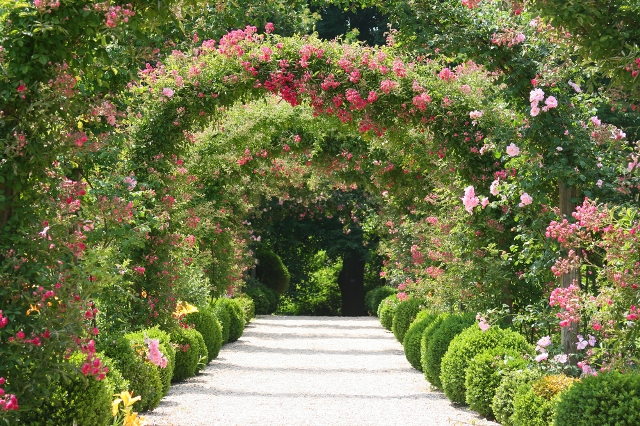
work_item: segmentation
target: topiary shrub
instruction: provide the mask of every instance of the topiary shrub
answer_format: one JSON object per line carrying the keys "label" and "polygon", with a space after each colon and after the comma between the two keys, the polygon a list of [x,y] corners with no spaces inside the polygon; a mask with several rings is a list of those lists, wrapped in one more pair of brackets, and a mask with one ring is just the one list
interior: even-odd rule
{"label": "topiary shrub", "polygon": [[421,359],[421,343],[423,331],[439,316],[428,311],[420,311],[414,320],[411,324],[408,331],[406,332],[403,343],[405,355],[412,367],[422,372]]}
{"label": "topiary shrub", "polygon": [[275,313],[278,308],[279,299],[279,295],[276,291],[269,288],[256,280],[252,279],[247,282],[247,286],[244,290],[245,295],[252,299],[255,307],[255,313],[258,315],[269,315]]}
{"label": "topiary shrub", "polygon": [[459,334],[464,330],[475,323],[475,315],[471,314],[443,314],[432,323],[423,333],[423,341],[421,342],[422,360],[423,371],[426,379],[430,382],[433,387],[442,388],[442,384],[440,379],[442,359],[448,349],[450,342]]}
{"label": "topiary shrub", "polygon": [[162,384],[162,396],[166,395],[170,386],[175,366],[175,350],[171,344],[170,338],[169,334],[156,327],[151,328],[125,335],[136,352],[145,359],[148,346],[145,341],[147,338],[152,339],[158,339],[160,352],[167,358],[167,365],[163,368],[153,365],[158,371]]}
{"label": "topiary shrub", "polygon": [[483,351],[475,356],[471,361],[467,369],[465,378],[466,396],[466,401],[470,408],[486,417],[493,417],[492,402],[502,377],[509,371],[526,368],[528,361],[523,358],[520,352],[513,350],[498,347]]}
{"label": "topiary shrub", "polygon": [[[561,393],[571,386],[577,379],[570,378],[561,374],[544,376],[537,380],[531,385],[522,385],[518,388],[514,397],[513,408],[513,413],[511,419],[513,426],[549,426],[553,425],[554,421],[555,408],[558,402]],[[584,409],[583,400],[579,409]],[[612,424],[607,422],[602,424]]]}
{"label": "topiary shrub", "polygon": [[444,393],[453,403],[464,403],[466,390],[465,379],[467,367],[474,356],[487,349],[501,347],[533,354],[533,347],[527,343],[525,337],[514,331],[502,329],[496,326],[492,326],[488,330],[484,331],[474,324],[453,338],[446,353],[442,358],[440,379]]}
{"label": "topiary shrub", "polygon": [[396,296],[397,295],[393,294],[384,299],[379,305],[378,311],[378,315],[381,325],[385,328],[390,331],[392,330],[392,326],[395,309],[399,301]]}
{"label": "topiary shrub", "polygon": [[222,327],[210,310],[206,308],[199,308],[199,310],[185,315],[183,322],[194,327],[202,336],[207,349],[207,363],[218,356],[222,343]]}
{"label": "topiary shrub", "polygon": [[256,253],[257,262],[256,269],[256,276],[259,281],[268,287],[276,291],[281,295],[285,293],[288,288],[290,279],[290,275],[286,267],[279,256],[274,252],[267,250],[258,250]]}
{"label": "topiary shrub", "polygon": [[253,300],[247,296],[243,295],[240,297],[236,297],[235,300],[239,303],[243,310],[244,314],[245,324],[248,324],[255,316],[255,305]]}
{"label": "topiary shrub", "polygon": [[396,289],[388,286],[381,286],[373,289],[367,292],[365,296],[365,306],[368,311],[370,315],[377,315],[379,305],[383,300],[389,296],[396,294]]}
{"label": "topiary shrub", "polygon": [[581,382],[574,383],[564,392],[560,396],[556,409],[555,426],[586,426],[605,425],[628,426],[640,424],[640,374],[636,373],[623,374],[616,372],[609,372],[583,378]]}
{"label": "topiary shrub", "polygon": [[195,328],[184,328],[180,327],[173,330],[170,335],[172,342],[177,345],[176,350],[176,364],[172,381],[176,382],[184,380],[195,375],[205,363],[208,358],[207,349],[201,334]]}
{"label": "topiary shrub", "polygon": [[425,301],[418,298],[414,298],[401,301],[396,307],[392,322],[392,330],[397,340],[402,343],[405,335],[411,324],[420,310],[422,310],[425,306]]}
{"label": "topiary shrub", "polygon": [[229,323],[228,332],[229,330],[228,342],[233,342],[239,339],[243,333],[245,325],[244,313],[240,304],[235,299],[221,298],[214,301],[215,305],[222,305],[229,314]]}
{"label": "topiary shrub", "polygon": [[221,326],[222,338],[222,344],[225,344],[229,342],[230,332],[231,315],[226,306],[227,305],[217,303],[217,301],[213,301],[210,305],[210,311],[218,321]]}
{"label": "topiary shrub", "polygon": [[134,396],[141,396],[141,400],[137,401],[133,407],[133,411],[142,411],[151,410],[157,407],[163,395],[163,384],[157,367],[145,360],[144,355],[135,351],[130,340],[123,336],[116,338],[107,339],[100,344],[106,355],[111,358],[116,367],[129,382],[130,386],[128,390],[132,392]]}
{"label": "topiary shrub", "polygon": [[502,378],[493,398],[491,407],[497,421],[504,426],[515,426],[511,419],[514,410],[513,405],[514,398],[519,387],[523,386],[529,386],[534,382],[542,377],[542,371],[535,369],[523,369],[519,370],[508,371]]}

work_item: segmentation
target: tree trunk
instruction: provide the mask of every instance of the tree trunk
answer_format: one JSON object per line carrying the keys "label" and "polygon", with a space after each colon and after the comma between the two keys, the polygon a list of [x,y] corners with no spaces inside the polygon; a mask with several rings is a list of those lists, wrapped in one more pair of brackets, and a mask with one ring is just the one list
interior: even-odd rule
{"label": "tree trunk", "polygon": [[[576,345],[577,341],[578,323],[571,323],[565,327],[561,327],[561,339],[564,353],[568,355],[570,360],[575,363],[575,354],[577,349]],[[560,214],[566,218],[570,218],[576,206],[571,200],[576,194],[576,188],[568,186],[565,182],[560,182],[559,187],[559,196]],[[567,288],[573,283],[580,286],[580,270],[574,269],[569,272],[562,275],[561,280],[561,287]]]}
{"label": "tree trunk", "polygon": [[338,277],[338,283],[341,291],[342,305],[342,316],[360,316],[365,315],[364,300],[364,277],[365,261],[357,255],[343,257],[343,264],[342,269]]}

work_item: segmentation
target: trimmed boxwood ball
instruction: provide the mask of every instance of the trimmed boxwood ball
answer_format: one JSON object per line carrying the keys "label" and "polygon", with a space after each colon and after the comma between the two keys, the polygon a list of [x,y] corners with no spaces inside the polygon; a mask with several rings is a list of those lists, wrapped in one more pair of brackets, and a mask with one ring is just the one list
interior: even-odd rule
{"label": "trimmed boxwood ball", "polygon": [[206,308],[199,308],[198,312],[193,312],[184,316],[184,323],[194,326],[196,330],[200,332],[204,340],[208,352],[207,363],[218,356],[222,343],[222,329],[219,322],[211,312]]}
{"label": "trimmed boxwood ball", "polygon": [[173,382],[181,381],[193,376],[200,370],[200,366],[204,364],[208,358],[207,349],[201,334],[196,329],[179,327],[171,331],[171,340],[177,345],[176,352],[176,364],[173,377]]}
{"label": "trimmed boxwood ball", "polygon": [[640,374],[636,373],[622,374],[618,372],[605,372],[595,376],[584,377],[581,382],[576,382],[564,392],[560,396],[559,402],[556,407],[555,426],[586,426],[605,425],[628,426],[640,424]]}
{"label": "trimmed boxwood ball", "polygon": [[493,398],[491,407],[497,421],[504,426],[515,426],[511,419],[513,412],[513,401],[519,387],[524,385],[529,386],[534,382],[542,377],[542,371],[535,369],[522,369],[507,372],[502,378]]}
{"label": "trimmed boxwood ball", "polygon": [[244,313],[245,323],[248,324],[255,316],[255,305],[253,300],[249,296],[242,295],[233,299],[238,302],[242,308]]}
{"label": "trimmed boxwood ball", "polygon": [[486,350],[476,355],[470,362],[466,372],[465,380],[466,394],[466,401],[470,408],[475,411],[486,417],[493,417],[492,402],[496,391],[504,374],[510,371],[525,368],[528,363],[518,351],[498,347]]}
{"label": "trimmed boxwood ball", "polygon": [[424,300],[417,298],[413,298],[401,301],[396,307],[392,322],[392,330],[397,340],[402,343],[405,335],[411,324],[420,310],[424,308],[426,303]]}
{"label": "trimmed boxwood ball", "polygon": [[256,269],[256,276],[259,281],[268,287],[276,291],[281,295],[287,291],[290,279],[290,275],[286,267],[279,256],[275,253],[269,250],[258,250],[256,253],[257,262]]}
{"label": "trimmed boxwood ball", "polygon": [[425,377],[433,387],[442,388],[442,384],[440,379],[442,359],[448,349],[450,342],[459,334],[464,330],[475,323],[475,315],[470,313],[466,314],[443,314],[436,319],[423,333],[423,339],[421,343],[422,361],[423,370]]}
{"label": "trimmed boxwood ball", "polygon": [[396,295],[394,294],[384,299],[379,305],[378,311],[378,315],[381,325],[385,328],[390,331],[392,330],[392,324],[396,306],[399,302]]}
{"label": "trimmed boxwood ball", "polygon": [[147,361],[138,353],[134,349],[130,340],[123,336],[113,339],[106,339],[101,345],[106,355],[112,359],[115,366],[129,382],[130,386],[128,390],[132,392],[134,396],[141,396],[141,400],[137,401],[133,407],[134,411],[142,411],[151,410],[157,407],[163,395],[163,385],[158,368]]}
{"label": "trimmed boxwood ball", "polygon": [[211,312],[218,321],[221,326],[222,330],[222,344],[225,344],[229,342],[230,332],[231,315],[227,308],[224,304],[217,303],[217,300],[211,303],[210,306]]}
{"label": "trimmed boxwood ball", "polygon": [[167,359],[167,366],[164,368],[154,366],[158,371],[162,384],[162,391],[163,397],[168,392],[171,382],[175,365],[175,350],[171,344],[170,338],[169,334],[161,330],[157,326],[155,327],[146,329],[125,335],[136,352],[140,353],[147,350],[147,346],[145,342],[146,338],[159,340],[159,348],[161,352]]}
{"label": "trimmed boxwood ball", "polygon": [[215,300],[215,306],[223,306],[229,315],[228,337],[227,342],[233,342],[239,339],[243,333],[245,325],[244,313],[240,304],[235,299],[223,298]]}
{"label": "trimmed boxwood ball", "polygon": [[421,343],[423,331],[439,316],[428,311],[420,311],[414,320],[411,324],[408,331],[406,332],[403,343],[405,355],[412,367],[422,372],[421,359]]}
{"label": "trimmed boxwood ball", "polygon": [[501,347],[533,354],[533,347],[527,343],[525,337],[514,331],[502,329],[494,325],[484,332],[475,323],[453,338],[446,353],[442,358],[440,378],[445,395],[454,403],[465,403],[465,396],[466,392],[465,379],[467,367],[474,356],[487,349]]}
{"label": "trimmed boxwood ball", "polygon": [[391,287],[387,286],[382,286],[373,289],[367,292],[365,296],[365,306],[368,311],[370,315],[377,316],[378,308],[382,300],[391,295],[395,295],[397,290]]}
{"label": "trimmed boxwood ball", "polygon": [[[522,385],[518,388],[514,397],[513,408],[513,413],[511,419],[513,426],[552,426],[554,422],[555,410],[562,392],[568,389],[577,379],[571,378],[561,374],[543,376],[530,385]],[[585,401],[582,402],[578,409],[583,409]],[[607,422],[599,424],[612,424]]]}

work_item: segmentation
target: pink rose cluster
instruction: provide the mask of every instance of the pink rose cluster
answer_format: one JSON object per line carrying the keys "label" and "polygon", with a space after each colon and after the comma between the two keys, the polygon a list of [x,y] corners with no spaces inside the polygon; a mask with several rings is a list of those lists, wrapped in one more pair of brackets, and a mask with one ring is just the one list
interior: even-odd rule
{"label": "pink rose cluster", "polygon": [[159,348],[159,339],[152,339],[146,338],[145,342],[148,346],[148,352],[147,359],[152,363],[161,368],[166,368],[168,360],[162,353]]}
{"label": "pink rose cluster", "polygon": [[[13,394],[5,394],[4,389],[0,387],[0,411],[7,411],[18,410],[19,406],[18,405],[17,397]],[[4,377],[0,377],[0,386],[2,386],[6,383],[6,379]]]}
{"label": "pink rose cluster", "polygon": [[473,186],[468,186],[465,190],[464,196],[461,199],[466,210],[469,214],[473,214],[473,208],[477,206],[480,202],[479,198],[475,195],[475,191]]}
{"label": "pink rose cluster", "polygon": [[[545,95],[543,89],[538,88],[531,91],[530,93],[531,113],[530,111],[531,116],[537,116],[542,109],[545,112],[558,106],[558,101],[554,96],[550,96],[545,99]],[[540,109],[538,106],[539,102],[543,101],[544,99],[545,106]]]}

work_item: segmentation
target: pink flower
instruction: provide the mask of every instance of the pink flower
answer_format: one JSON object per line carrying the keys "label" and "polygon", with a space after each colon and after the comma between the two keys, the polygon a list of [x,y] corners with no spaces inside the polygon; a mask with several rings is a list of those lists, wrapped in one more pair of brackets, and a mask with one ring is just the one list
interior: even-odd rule
{"label": "pink flower", "polygon": [[566,363],[568,359],[566,354],[560,354],[554,356],[554,361],[555,361],[559,363],[564,364]]}
{"label": "pink flower", "polygon": [[499,192],[498,186],[500,182],[499,179],[497,179],[493,181],[490,187],[490,193],[495,196],[496,196],[500,193]]}
{"label": "pink flower", "polygon": [[590,118],[590,120],[594,126],[599,127],[601,124],[601,120],[596,116],[594,116]]}
{"label": "pink flower", "polygon": [[524,207],[525,205],[529,205],[531,204],[533,200],[531,196],[529,194],[525,193],[523,193],[520,198],[521,200],[521,204],[520,202],[519,207]]}
{"label": "pink flower", "polygon": [[603,183],[603,182],[600,178],[596,183],[596,184],[598,187],[602,187]]}
{"label": "pink flower", "polygon": [[536,103],[536,104],[544,99],[544,92],[542,89],[538,88],[533,90],[530,93],[530,97],[529,101],[532,103]]}
{"label": "pink flower", "polygon": [[509,156],[512,157],[519,155],[520,151],[520,149],[513,143],[512,143],[507,147],[506,151]]}
{"label": "pink flower", "polygon": [[549,346],[552,342],[550,336],[543,336],[537,343],[537,345],[543,348],[545,348]]}
{"label": "pink flower", "polygon": [[556,98],[552,96],[550,96],[545,100],[545,104],[549,109],[554,108],[555,108],[558,106],[558,102]]}
{"label": "pink flower", "polygon": [[464,197],[460,197],[466,210],[471,214],[473,214],[473,208],[477,206],[480,202],[479,198],[475,195],[474,186],[468,186],[465,190]]}
{"label": "pink flower", "polygon": [[163,94],[168,97],[172,97],[174,95],[174,91],[172,89],[168,88],[164,88],[163,90]]}
{"label": "pink flower", "polygon": [[535,360],[538,362],[549,359],[548,358],[548,353],[544,352],[536,356]]}
{"label": "pink flower", "polygon": [[530,114],[533,118],[534,117],[540,114],[540,109],[536,106],[532,106],[531,109]]}
{"label": "pink flower", "polygon": [[469,113],[470,118],[473,120],[481,118],[483,115],[483,111],[474,110]]}
{"label": "pink flower", "polygon": [[486,323],[484,319],[484,317],[478,324],[480,329],[484,332],[485,332],[490,328],[490,324]]}
{"label": "pink flower", "polygon": [[274,31],[275,28],[273,23],[270,22],[265,25],[265,30],[267,34],[268,34]]}
{"label": "pink flower", "polygon": [[588,344],[588,341],[584,339],[582,335],[578,335],[577,338],[578,338],[578,342],[576,344],[578,350],[582,350],[585,349]]}
{"label": "pink flower", "polygon": [[483,197],[482,201],[481,202],[482,207],[485,208],[489,203],[489,199],[487,197]]}

